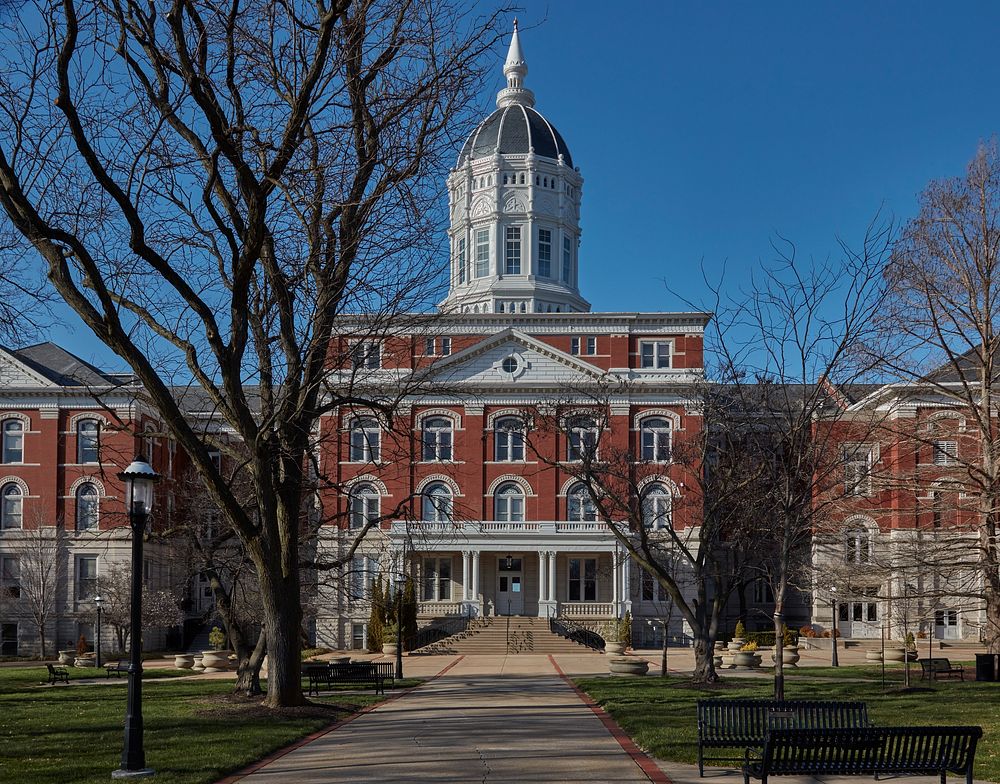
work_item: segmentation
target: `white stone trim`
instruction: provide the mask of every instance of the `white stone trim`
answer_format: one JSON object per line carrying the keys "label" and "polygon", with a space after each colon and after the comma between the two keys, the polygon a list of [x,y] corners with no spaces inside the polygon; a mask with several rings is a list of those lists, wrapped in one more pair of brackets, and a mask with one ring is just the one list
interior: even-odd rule
{"label": "white stone trim", "polygon": [[842,525],[841,536],[846,533],[859,527],[864,527],[869,534],[876,534],[880,533],[880,529],[876,521],[871,516],[860,514],[854,514],[844,520]]}
{"label": "white stone trim", "polygon": [[958,420],[959,428],[959,432],[965,431],[967,426],[967,421],[965,416],[959,412],[954,410],[942,410],[934,413],[928,416],[925,421],[923,429],[928,432],[933,430],[935,425],[941,420],[952,419]]}
{"label": "white stone trim", "polygon": [[97,489],[100,498],[106,498],[106,488],[102,481],[96,477],[92,476],[81,476],[72,483],[68,490],[67,498],[75,498],[77,490],[81,485],[86,483],[93,484]]}
{"label": "white stone trim", "polygon": [[567,497],[571,487],[579,483],[586,485],[585,481],[581,478],[571,476],[563,482],[562,487],[556,497]]}
{"label": "white stone trim", "polygon": [[30,432],[31,426],[30,417],[24,413],[12,411],[6,411],[0,414],[0,422],[6,421],[11,419],[21,421],[24,426],[24,433]]}
{"label": "white stone trim", "polygon": [[533,420],[529,412],[523,409],[513,408],[505,408],[488,414],[486,425],[489,430],[494,430],[496,420],[501,418],[512,417],[517,418],[525,424],[526,429],[531,429],[533,424]]}
{"label": "white stone trim", "polygon": [[674,481],[665,475],[651,475],[641,480],[636,487],[638,494],[641,496],[649,485],[656,484],[661,484],[667,487],[672,497],[679,498],[681,495],[680,489]]}
{"label": "white stone trim", "polygon": [[453,478],[444,474],[433,474],[420,481],[415,490],[415,495],[423,495],[425,488],[429,485],[438,482],[442,482],[449,486],[454,497],[461,497],[462,495],[458,484]]}
{"label": "white stone trim", "polygon": [[96,420],[100,423],[99,427],[110,427],[110,423],[106,415],[96,411],[80,412],[72,416],[68,422],[69,433],[75,434],[76,432],[78,423],[83,420]]}
{"label": "white stone trim", "polygon": [[673,430],[681,430],[681,416],[674,411],[660,408],[654,408],[641,411],[633,416],[633,430],[640,430],[642,420],[649,418],[664,418],[669,420]]}
{"label": "white stone trim", "polygon": [[362,474],[344,482],[344,496],[350,496],[355,485],[362,484],[370,484],[375,486],[381,496],[386,497],[391,497],[384,482],[376,476],[371,474]]}
{"label": "white stone trim", "polygon": [[506,474],[497,478],[489,485],[486,495],[493,496],[498,488],[503,484],[510,482],[517,484],[523,490],[525,497],[536,496],[530,484],[524,477],[513,474]]}
{"label": "white stone trim", "polygon": [[27,483],[21,477],[11,475],[0,478],[0,487],[2,487],[9,483],[13,483],[19,486],[22,492],[22,496],[29,497],[30,493]]}
{"label": "white stone trim", "polygon": [[451,421],[454,430],[462,430],[461,414],[452,410],[444,408],[433,408],[422,411],[415,415],[414,430],[422,430],[424,420],[428,418],[439,417],[447,418]]}

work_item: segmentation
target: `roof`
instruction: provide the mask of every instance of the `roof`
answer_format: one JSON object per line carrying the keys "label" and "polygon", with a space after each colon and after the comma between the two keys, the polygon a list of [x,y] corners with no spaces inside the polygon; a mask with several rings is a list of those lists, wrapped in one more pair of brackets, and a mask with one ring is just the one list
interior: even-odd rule
{"label": "roof", "polygon": [[555,160],[562,156],[566,165],[572,167],[573,163],[568,147],[559,132],[535,108],[516,103],[498,108],[479,125],[466,142],[458,158],[459,167],[470,159],[491,157],[496,154],[526,154],[530,153]]}
{"label": "roof", "polygon": [[52,342],[45,342],[15,350],[8,349],[9,353],[28,367],[56,384],[66,387],[92,387],[117,386],[132,382],[135,378],[130,374],[119,374],[102,371],[84,360]]}

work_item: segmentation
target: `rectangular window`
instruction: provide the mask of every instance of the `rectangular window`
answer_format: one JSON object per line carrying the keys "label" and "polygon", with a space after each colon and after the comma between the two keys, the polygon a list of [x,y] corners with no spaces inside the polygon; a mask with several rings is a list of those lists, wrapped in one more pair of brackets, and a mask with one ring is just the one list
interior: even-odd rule
{"label": "rectangular window", "polygon": [[590,355],[596,355],[597,351],[597,338],[593,336],[588,336],[586,339],[586,349],[585,354]]}
{"label": "rectangular window", "polygon": [[352,356],[353,366],[354,370],[363,369],[373,370],[381,368],[381,344],[377,341],[358,341],[352,345]]}
{"label": "rectangular window", "polygon": [[521,231],[519,227],[507,227],[506,232],[505,255],[505,274],[510,275],[521,275]]}
{"label": "rectangular window", "polygon": [[847,444],[844,448],[843,459],[845,476],[844,480],[846,496],[870,496],[872,492],[873,447],[868,444]]}
{"label": "rectangular window", "polygon": [[538,275],[547,278],[551,277],[552,243],[552,232],[548,229],[539,229],[538,234]]}
{"label": "rectangular window", "polygon": [[0,558],[0,599],[17,599],[21,596],[19,563],[16,556],[4,556]]}
{"label": "rectangular window", "polygon": [[422,601],[451,601],[451,558],[423,558]]}
{"label": "rectangular window", "polygon": [[451,354],[451,337],[441,337],[441,356],[447,356]]}
{"label": "rectangular window", "polygon": [[572,263],[572,241],[570,237],[563,237],[563,244],[562,275],[562,281],[568,285],[571,285]]}
{"label": "rectangular window", "polygon": [[0,656],[18,656],[18,625],[15,623],[5,623],[0,626]]}
{"label": "rectangular window", "polygon": [[645,368],[661,369],[670,367],[670,341],[640,341],[640,367]]}
{"label": "rectangular window", "polygon": [[370,597],[375,580],[379,573],[379,564],[377,559],[361,556],[354,556],[351,561],[351,566],[349,576],[349,591],[351,600],[364,600]]}
{"label": "rectangular window", "polygon": [[424,354],[427,356],[433,356],[435,353],[436,343],[435,338],[431,337],[425,339],[425,345]]}
{"label": "rectangular window", "polygon": [[361,623],[354,623],[352,626],[352,650],[364,650],[366,646],[366,633],[365,624]]}
{"label": "rectangular window", "polygon": [[78,556],[76,566],[76,597],[78,601],[90,600],[97,592],[98,562],[97,556]]}
{"label": "rectangular window", "polygon": [[597,593],[596,575],[597,571],[597,560],[592,558],[576,559],[570,558],[569,563],[569,578],[568,595],[570,601],[596,601]]}
{"label": "rectangular window", "polygon": [[3,422],[2,445],[2,463],[19,463],[23,462],[23,442],[24,426],[20,420],[11,419]]}
{"label": "rectangular window", "polygon": [[934,441],[932,451],[932,461],[934,465],[954,465],[958,462],[957,451],[957,442],[953,441]]}
{"label": "rectangular window", "polygon": [[581,339],[578,337],[572,337],[571,340],[571,354],[576,355],[580,354],[581,343]]}
{"label": "rectangular window", "polygon": [[773,592],[769,583],[763,579],[756,579],[753,584],[753,601],[757,604],[769,604],[774,602]]}
{"label": "rectangular window", "polygon": [[475,274],[476,278],[482,278],[489,275],[490,245],[488,229],[480,229],[475,231]]}
{"label": "rectangular window", "polygon": [[458,240],[457,247],[458,281],[461,284],[466,283],[467,269],[466,241],[464,237]]}
{"label": "rectangular window", "polygon": [[655,595],[657,601],[661,602],[666,601],[666,591],[661,583],[655,580],[651,574],[645,570],[641,570],[641,588],[643,601],[653,601]]}
{"label": "rectangular window", "polygon": [[77,426],[77,462],[82,464],[99,463],[99,424],[98,420],[87,419],[79,422]]}

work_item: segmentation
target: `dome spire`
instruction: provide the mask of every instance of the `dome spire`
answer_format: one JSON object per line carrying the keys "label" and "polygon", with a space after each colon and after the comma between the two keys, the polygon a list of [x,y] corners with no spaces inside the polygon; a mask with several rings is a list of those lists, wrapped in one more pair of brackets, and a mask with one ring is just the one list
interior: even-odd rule
{"label": "dome spire", "polygon": [[517,104],[528,106],[534,106],[535,100],[533,92],[523,86],[524,78],[529,72],[520,42],[517,19],[515,18],[513,26],[513,32],[506,59],[503,67],[503,71],[507,81],[507,87],[498,92],[496,102],[498,107],[502,107]]}

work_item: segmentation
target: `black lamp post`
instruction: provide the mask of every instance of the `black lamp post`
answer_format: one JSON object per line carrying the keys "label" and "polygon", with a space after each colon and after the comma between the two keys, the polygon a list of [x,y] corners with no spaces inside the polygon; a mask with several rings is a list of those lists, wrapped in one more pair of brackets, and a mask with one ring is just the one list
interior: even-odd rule
{"label": "black lamp post", "polygon": [[132,533],[132,556],[130,630],[130,662],[128,670],[128,687],[124,742],[120,769],[112,771],[112,778],[133,778],[153,775],[154,771],[146,767],[143,740],[142,698],[141,685],[142,670],[141,651],[142,630],[141,613],[141,597],[143,574],[143,538],[153,502],[153,484],[161,478],[142,457],[136,457],[128,467],[118,475],[125,485],[126,508]]}
{"label": "black lamp post", "polygon": [[837,614],[836,587],[831,585],[830,589],[832,612],[832,646],[831,667],[839,667],[838,648]]}
{"label": "black lamp post", "polygon": [[98,595],[94,597],[97,618],[95,636],[96,666],[98,669],[102,667],[101,644],[102,605],[103,599]]}

